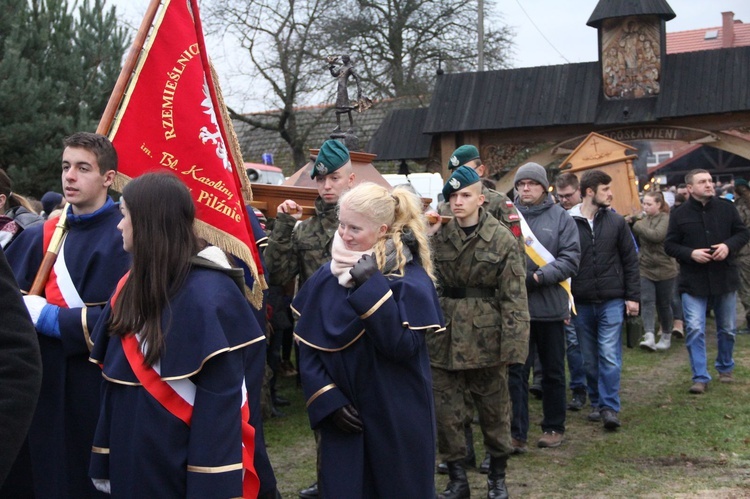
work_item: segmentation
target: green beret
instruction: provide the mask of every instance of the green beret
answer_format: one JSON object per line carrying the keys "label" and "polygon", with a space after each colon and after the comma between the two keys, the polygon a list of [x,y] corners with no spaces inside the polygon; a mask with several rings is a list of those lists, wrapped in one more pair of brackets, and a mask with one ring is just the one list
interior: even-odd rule
{"label": "green beret", "polygon": [[736,188],[741,186],[750,189],[750,185],[747,180],[746,180],[742,178],[736,178],[734,182],[735,189]]}
{"label": "green beret", "polygon": [[451,176],[445,185],[442,191],[446,203],[450,198],[451,194],[475,183],[480,182],[480,178],[476,171],[473,168],[463,165],[454,170]]}
{"label": "green beret", "polygon": [[319,175],[325,176],[337,170],[350,161],[350,157],[348,149],[340,142],[336,140],[326,140],[323,144],[320,149],[311,172],[311,179]]}
{"label": "green beret", "polygon": [[474,145],[462,145],[455,150],[449,159],[448,168],[452,170],[458,167],[466,164],[470,161],[477,159],[480,159],[479,151]]}

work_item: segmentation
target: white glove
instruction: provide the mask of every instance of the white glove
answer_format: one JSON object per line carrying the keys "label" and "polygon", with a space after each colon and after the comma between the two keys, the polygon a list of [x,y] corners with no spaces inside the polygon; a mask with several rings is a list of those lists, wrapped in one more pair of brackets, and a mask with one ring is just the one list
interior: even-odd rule
{"label": "white glove", "polygon": [[46,299],[40,296],[34,295],[24,295],[23,298],[28,311],[34,325],[36,326],[43,309],[48,303]]}
{"label": "white glove", "polygon": [[95,488],[99,491],[106,494],[111,494],[111,487],[109,479],[99,479],[91,478]]}

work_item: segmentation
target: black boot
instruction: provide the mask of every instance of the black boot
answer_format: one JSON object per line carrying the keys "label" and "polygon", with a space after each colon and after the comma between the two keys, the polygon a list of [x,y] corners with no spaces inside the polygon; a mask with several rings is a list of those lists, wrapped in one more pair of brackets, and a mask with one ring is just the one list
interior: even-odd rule
{"label": "black boot", "polygon": [[509,495],[505,481],[505,474],[507,462],[507,457],[498,457],[490,456],[490,467],[488,475],[488,490],[487,499],[508,499]]}
{"label": "black boot", "polygon": [[438,495],[438,499],[470,499],[470,490],[466,473],[461,460],[447,462],[449,480],[446,489],[443,493]]}

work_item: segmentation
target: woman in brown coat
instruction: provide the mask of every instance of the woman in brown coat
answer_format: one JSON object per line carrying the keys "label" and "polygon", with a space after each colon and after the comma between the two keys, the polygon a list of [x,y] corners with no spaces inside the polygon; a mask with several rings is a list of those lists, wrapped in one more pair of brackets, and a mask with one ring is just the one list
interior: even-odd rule
{"label": "woman in brown coat", "polygon": [[[670,346],[673,317],[670,304],[678,268],[675,260],[667,255],[664,250],[664,240],[666,236],[669,220],[669,206],[665,201],[662,192],[650,192],[644,195],[642,204],[645,216],[632,226],[632,230],[638,239],[640,244],[639,259],[641,291],[641,310],[645,334],[639,346],[648,350],[667,350]],[[659,342],[655,344],[655,313],[657,309],[661,326],[661,336]]]}

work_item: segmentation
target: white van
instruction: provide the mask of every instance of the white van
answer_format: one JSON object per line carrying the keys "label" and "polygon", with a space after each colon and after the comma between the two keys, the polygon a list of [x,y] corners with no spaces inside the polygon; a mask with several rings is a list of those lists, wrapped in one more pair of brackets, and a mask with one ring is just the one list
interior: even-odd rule
{"label": "white van", "polygon": [[404,184],[411,184],[418,194],[422,197],[431,199],[430,206],[436,210],[439,203],[442,199],[442,191],[444,184],[442,177],[439,173],[413,173],[409,175],[393,174],[383,174],[382,177],[393,187]]}

